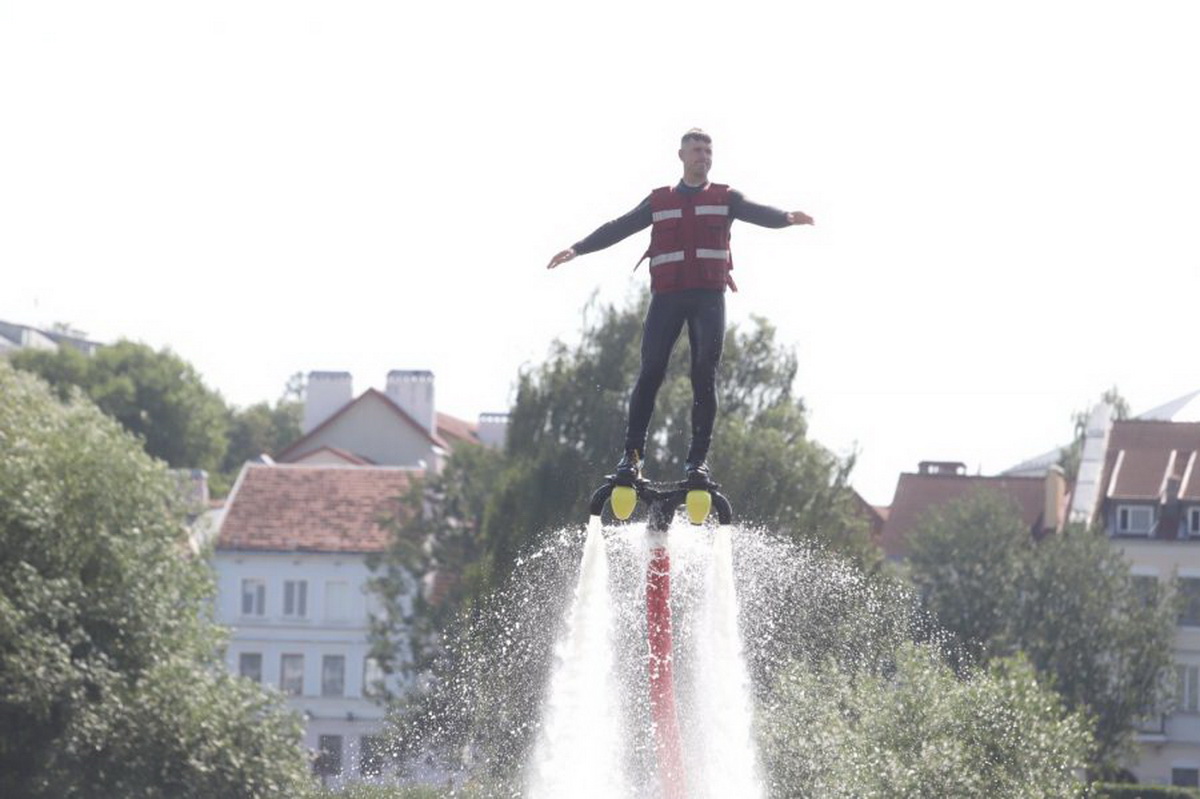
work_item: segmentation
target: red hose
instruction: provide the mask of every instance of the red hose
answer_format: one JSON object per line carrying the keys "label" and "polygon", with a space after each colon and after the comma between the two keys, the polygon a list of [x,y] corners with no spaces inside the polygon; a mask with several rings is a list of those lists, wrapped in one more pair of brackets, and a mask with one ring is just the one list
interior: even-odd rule
{"label": "red hose", "polygon": [[650,654],[649,665],[650,700],[656,738],[656,749],[663,799],[686,799],[686,783],[683,765],[679,726],[675,703],[672,673],[672,636],[669,600],[670,590],[670,560],[666,547],[657,547],[652,551],[647,576],[647,623]]}

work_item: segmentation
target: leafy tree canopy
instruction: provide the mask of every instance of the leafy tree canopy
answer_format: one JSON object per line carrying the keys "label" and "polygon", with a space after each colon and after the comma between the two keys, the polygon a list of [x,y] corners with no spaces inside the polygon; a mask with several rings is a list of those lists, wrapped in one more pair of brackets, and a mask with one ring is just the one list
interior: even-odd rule
{"label": "leafy tree canopy", "polygon": [[0,526],[0,795],[30,797],[263,797],[301,794],[308,780],[297,718],[286,712],[280,700],[227,673],[218,657],[220,634],[211,617],[212,578],[206,562],[190,553],[175,479],[114,421],[76,394],[62,404],[42,380],[0,364]]}
{"label": "leafy tree canopy", "polygon": [[70,347],[62,347],[55,351],[25,349],[10,355],[12,365],[21,370],[35,373],[48,382],[64,400],[73,387],[78,387],[102,410],[143,441],[147,452],[176,468],[201,468],[213,472],[218,470],[226,451],[227,411],[221,396],[205,386],[199,375],[191,365],[167,349],[156,351],[147,345],[128,341],[122,341],[101,348],[92,356],[87,356]]}
{"label": "leafy tree canopy", "polygon": [[[580,523],[590,493],[613,467],[623,448],[629,393],[639,370],[641,330],[647,299],[626,307],[590,307],[578,345],[556,342],[547,360],[520,375],[507,441],[507,468],[488,509],[487,528],[492,557],[501,577],[518,552],[544,530]],[[720,408],[709,460],[741,523],[762,525],[799,539],[817,541],[872,566],[878,557],[865,526],[854,514],[848,480],[853,461],[840,459],[808,438],[804,404],[792,392],[798,369],[795,354],[776,343],[774,327],[757,317],[746,331],[734,326],[727,332],[719,388]],[[690,432],[692,399],[686,343],[679,343],[658,398],[647,441],[646,475],[659,480],[681,480]]]}
{"label": "leafy tree canopy", "polygon": [[[588,497],[621,456],[630,391],[638,370],[642,319],[646,309],[644,301],[625,307],[589,307],[578,344],[555,342],[546,361],[520,374],[504,452],[462,446],[453,453],[445,470],[416,487],[394,529],[389,550],[375,562],[376,578],[372,587],[383,609],[373,633],[375,653],[387,671],[407,676],[428,688],[432,664],[446,652],[443,635],[457,635],[456,620],[474,616],[483,599],[505,584],[518,558],[535,548],[540,536],[585,523]],[[873,567],[879,561],[865,524],[857,517],[847,482],[852,465],[808,439],[804,405],[793,393],[797,358],[776,343],[774,328],[758,318],[746,329],[730,329],[726,338],[718,420],[710,461],[741,522],[764,525],[803,542],[817,542]],[[692,402],[686,344],[679,345],[658,398],[647,445],[647,476],[665,480],[682,479]],[[442,726],[453,726],[435,690],[409,693],[403,700],[408,717],[437,718]],[[447,660],[441,665],[448,674],[456,666]]]}
{"label": "leafy tree canopy", "polygon": [[1082,795],[1083,785],[1072,772],[1086,763],[1091,745],[1084,717],[1067,712],[1054,692],[1040,684],[1033,669],[1021,658],[999,659],[965,679],[954,673],[931,648],[910,644],[898,651],[893,670],[885,674],[858,673],[797,662],[783,674],[777,689],[777,708],[761,722],[761,736],[772,796],[861,799],[904,797],[1055,799]]}
{"label": "leafy tree canopy", "polygon": [[1063,698],[1069,709],[1088,714],[1097,744],[1095,768],[1109,771],[1128,751],[1137,721],[1163,703],[1170,672],[1175,613],[1167,590],[1148,593],[1132,578],[1128,563],[1102,533],[1076,526],[1036,542],[1012,502],[991,492],[982,491],[931,513],[911,536],[909,560],[913,582],[940,624],[956,637],[964,650],[982,662],[1022,652]]}

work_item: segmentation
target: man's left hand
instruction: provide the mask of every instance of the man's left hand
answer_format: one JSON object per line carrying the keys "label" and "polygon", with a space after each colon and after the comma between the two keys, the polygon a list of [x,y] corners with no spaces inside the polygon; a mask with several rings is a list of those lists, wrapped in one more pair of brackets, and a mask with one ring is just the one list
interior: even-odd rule
{"label": "man's left hand", "polygon": [[815,225],[813,218],[802,212],[799,211],[787,212],[787,220],[792,225]]}

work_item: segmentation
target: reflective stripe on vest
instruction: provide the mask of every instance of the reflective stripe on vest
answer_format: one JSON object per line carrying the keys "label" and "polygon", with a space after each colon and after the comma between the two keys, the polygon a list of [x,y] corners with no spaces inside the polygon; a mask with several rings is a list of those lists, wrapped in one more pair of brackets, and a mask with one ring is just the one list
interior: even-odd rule
{"label": "reflective stripe on vest", "polygon": [[656,223],[671,218],[682,218],[682,209],[670,209],[654,212],[652,215],[652,221]]}
{"label": "reflective stripe on vest", "polygon": [[683,261],[685,258],[685,251],[675,251],[653,256],[650,260],[650,267],[652,268],[661,264]]}
{"label": "reflective stripe on vest", "polygon": [[[684,251],[674,251],[654,256],[650,259],[650,267],[652,268],[661,264],[679,262],[685,260],[686,254]],[[725,261],[729,260],[730,252],[727,250],[721,250],[700,248],[695,251],[695,257],[698,259],[708,259]]]}
{"label": "reflective stripe on vest", "polygon": [[695,215],[712,215],[729,216],[729,205],[699,205],[694,208]]}

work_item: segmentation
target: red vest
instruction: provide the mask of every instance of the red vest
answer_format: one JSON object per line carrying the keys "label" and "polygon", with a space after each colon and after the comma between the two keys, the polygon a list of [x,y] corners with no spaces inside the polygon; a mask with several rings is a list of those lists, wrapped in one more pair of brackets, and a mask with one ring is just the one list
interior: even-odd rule
{"label": "red vest", "polygon": [[693,194],[684,194],[671,187],[656,188],[650,195],[653,225],[651,243],[646,255],[650,258],[651,290],[656,293],[698,288],[725,290],[732,265],[730,250],[730,223],[729,186],[710,183],[706,188]]}

